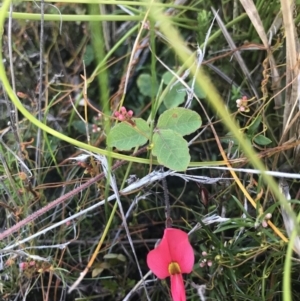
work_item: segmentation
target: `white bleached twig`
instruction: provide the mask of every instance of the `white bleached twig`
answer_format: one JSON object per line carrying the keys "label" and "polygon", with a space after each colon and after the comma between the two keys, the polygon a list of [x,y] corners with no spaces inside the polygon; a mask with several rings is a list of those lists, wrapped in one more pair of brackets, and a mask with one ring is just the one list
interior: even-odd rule
{"label": "white bleached twig", "polygon": [[[286,230],[289,238],[291,237],[292,233],[296,226],[295,225],[292,218],[290,218],[290,217],[282,205],[281,206],[281,212]],[[280,179],[279,184],[279,188],[281,192],[285,197],[289,202],[291,199],[291,197],[289,191],[289,186],[287,182],[283,179]],[[300,237],[298,236],[296,236],[294,240],[294,249],[300,257]]]}
{"label": "white bleached twig", "polygon": [[204,169],[209,169],[224,170],[228,171],[232,170],[233,171],[246,173],[255,174],[265,174],[270,175],[276,177],[285,178],[300,179],[300,174],[296,173],[290,173],[275,171],[262,171],[254,169],[236,168],[221,167],[215,166],[204,166],[202,167],[190,168],[187,170]]}

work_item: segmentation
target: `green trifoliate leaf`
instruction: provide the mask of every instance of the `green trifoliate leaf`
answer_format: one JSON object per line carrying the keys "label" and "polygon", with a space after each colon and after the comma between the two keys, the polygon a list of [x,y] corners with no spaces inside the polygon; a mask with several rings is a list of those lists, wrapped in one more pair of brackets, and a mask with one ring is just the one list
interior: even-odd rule
{"label": "green trifoliate leaf", "polygon": [[[177,107],[184,102],[186,95],[186,87],[180,82],[175,83],[174,81],[174,86],[169,87],[169,90],[166,95],[164,99],[164,103],[165,105],[168,109],[172,108]],[[174,75],[169,71],[168,71],[164,73],[162,77],[163,81],[165,84],[169,84],[174,77]]]}
{"label": "green trifoliate leaf", "polygon": [[140,118],[131,118],[135,125],[133,125],[127,122],[122,122],[113,127],[109,133],[107,137],[107,145],[111,147],[115,147],[120,150],[129,150],[135,147],[143,145],[148,141],[150,134],[150,129],[146,121]]}
{"label": "green trifoliate leaf", "polygon": [[150,74],[143,73],[138,77],[137,81],[137,85],[140,91],[140,93],[144,95],[145,96],[153,97],[156,95],[158,88],[157,86],[153,87],[152,83],[152,79],[150,75]]}
{"label": "green trifoliate leaf", "polygon": [[198,113],[188,109],[182,108],[174,108],[166,111],[160,116],[157,125],[158,130],[166,129],[170,129],[182,135],[182,136],[193,133],[195,131],[201,126],[202,122],[201,118]]}
{"label": "green trifoliate leaf", "polygon": [[183,139],[181,135],[174,131],[169,129],[159,130],[153,135],[153,143],[152,154],[157,157],[158,162],[163,165],[173,170],[182,171],[186,170],[190,161],[190,157],[188,145],[187,140]]}
{"label": "green trifoliate leaf", "polygon": [[166,71],[162,76],[162,78],[163,82],[167,85],[170,83],[174,76],[172,72],[168,71]]}
{"label": "green trifoliate leaf", "polygon": [[170,109],[171,108],[177,107],[182,104],[185,100],[186,94],[186,90],[185,92],[184,87],[182,84],[178,84],[170,90],[169,90],[164,99],[164,103],[166,107],[166,108]]}

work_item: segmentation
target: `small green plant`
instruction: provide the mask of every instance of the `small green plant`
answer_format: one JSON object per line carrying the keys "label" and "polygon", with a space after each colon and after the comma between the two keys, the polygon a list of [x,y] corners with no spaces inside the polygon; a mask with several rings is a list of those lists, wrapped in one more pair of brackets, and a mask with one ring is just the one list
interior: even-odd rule
{"label": "small green plant", "polygon": [[149,126],[146,121],[141,118],[132,118],[132,112],[122,107],[120,111],[115,113],[115,115],[120,122],[113,127],[107,137],[107,144],[111,147],[115,147],[120,150],[127,150],[144,145],[150,140],[151,142],[149,147],[152,151],[152,155],[156,156],[159,163],[171,169],[181,171],[187,169],[190,159],[188,144],[186,140],[182,137],[196,131],[200,127],[202,122],[199,114],[191,110],[179,107],[167,110],[159,117],[156,127],[152,134]]}
{"label": "small green plant", "polygon": [[[264,133],[266,130],[266,126],[263,124],[261,116],[257,116],[252,122],[252,123],[243,129],[243,132],[245,137],[251,144],[252,145],[256,146],[256,148],[264,147],[272,143],[272,140],[265,136]],[[230,149],[232,153],[239,149],[239,144],[236,138],[230,132],[225,135],[225,137],[221,139],[221,141],[231,145]],[[260,128],[264,128],[261,131]]]}
{"label": "small green plant", "polygon": [[[162,76],[163,83],[168,86],[169,86],[168,91],[165,98],[164,99],[164,104],[168,109],[179,106],[180,105],[185,101],[188,91],[187,87],[191,87],[192,83],[192,80],[187,81],[186,85],[183,84],[183,82],[175,81],[174,83],[174,76],[175,70],[174,72],[166,71]],[[194,92],[197,97],[200,98],[205,98],[205,94],[199,86],[197,83],[194,88]],[[183,81],[188,74],[187,75],[183,75],[182,80]]]}

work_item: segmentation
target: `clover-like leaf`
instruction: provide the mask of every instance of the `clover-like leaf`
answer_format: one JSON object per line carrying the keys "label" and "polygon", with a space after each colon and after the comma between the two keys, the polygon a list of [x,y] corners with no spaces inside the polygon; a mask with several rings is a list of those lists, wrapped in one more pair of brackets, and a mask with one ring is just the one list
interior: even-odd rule
{"label": "clover-like leaf", "polygon": [[254,139],[254,142],[258,144],[258,145],[265,146],[271,143],[273,143],[271,142],[273,141],[268,138],[260,134],[261,135],[257,135]]}
{"label": "clover-like leaf", "polygon": [[162,76],[162,78],[163,82],[167,85],[170,83],[174,76],[172,72],[168,71],[166,71]]}
{"label": "clover-like leaf", "polygon": [[185,87],[180,83],[176,85],[171,89],[169,90],[164,99],[164,103],[167,109],[177,107],[182,104],[185,100],[186,94]]}
{"label": "clover-like leaf", "polygon": [[[206,97],[206,95],[199,85],[196,83],[195,83],[194,87],[194,91],[193,89],[195,95],[199,98],[202,99]],[[191,87],[192,85],[193,80],[191,80],[188,82],[188,86]]]}
{"label": "clover-like leaf", "polygon": [[145,95],[143,96],[148,96],[153,97],[157,92],[158,88],[157,86],[153,87],[152,84],[152,79],[150,74],[143,73],[138,77],[137,81],[137,85],[139,89],[141,94]]}
{"label": "clover-like leaf", "polygon": [[[170,87],[169,91],[167,93],[164,98],[164,103],[167,109],[177,107],[184,102],[186,95],[186,88],[181,82],[177,82],[172,88]],[[162,78],[164,83],[168,85],[174,77],[173,72],[172,74],[169,70],[163,74]]]}
{"label": "clover-like leaf", "polygon": [[[73,126],[75,130],[82,134],[86,134],[86,125],[83,121],[79,120],[76,120],[72,122],[72,126]],[[91,133],[92,131],[92,124],[88,124],[88,128]]]}
{"label": "clover-like leaf", "polygon": [[166,129],[170,129],[175,131],[183,136],[194,132],[201,126],[202,122],[200,115],[194,111],[187,109],[177,107],[179,108],[175,108],[167,110],[160,116],[157,125],[158,130]]}
{"label": "clover-like leaf", "polygon": [[188,145],[187,141],[178,133],[174,131],[169,129],[159,130],[153,134],[153,143],[152,154],[157,157],[158,162],[163,165],[173,170],[182,171],[186,170],[190,161],[190,157]]}
{"label": "clover-like leaf", "polygon": [[122,254],[112,253],[110,253],[103,256],[104,260],[105,259],[113,260],[116,259],[123,262],[126,262],[126,257]]}
{"label": "clover-like leaf", "polygon": [[98,262],[100,263],[96,263],[93,267],[92,274],[92,278],[94,278],[101,274],[105,269],[107,269],[111,268],[110,264],[106,262]]}
{"label": "clover-like leaf", "polygon": [[107,137],[107,145],[111,147],[115,147],[120,150],[129,150],[135,147],[143,145],[148,141],[150,134],[150,129],[146,121],[140,118],[131,118],[135,125],[133,125],[127,122],[122,122],[113,127],[109,133]]}

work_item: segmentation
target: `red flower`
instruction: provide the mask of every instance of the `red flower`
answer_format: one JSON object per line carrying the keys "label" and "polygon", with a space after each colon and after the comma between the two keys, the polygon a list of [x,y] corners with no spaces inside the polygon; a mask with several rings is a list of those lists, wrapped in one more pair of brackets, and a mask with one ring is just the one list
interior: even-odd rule
{"label": "red flower", "polygon": [[169,276],[171,277],[171,293],[174,301],[185,301],[186,297],[182,274],[191,272],[194,264],[194,254],[193,249],[189,242],[187,234],[181,230],[170,228],[165,228],[164,235],[159,245],[153,250],[148,253],[147,262],[149,268],[158,278],[163,279]]}

